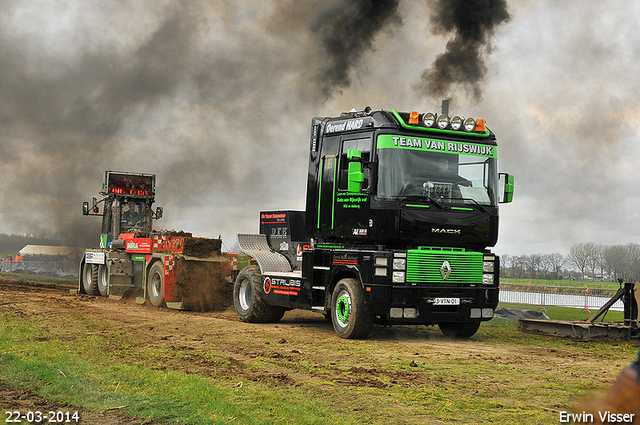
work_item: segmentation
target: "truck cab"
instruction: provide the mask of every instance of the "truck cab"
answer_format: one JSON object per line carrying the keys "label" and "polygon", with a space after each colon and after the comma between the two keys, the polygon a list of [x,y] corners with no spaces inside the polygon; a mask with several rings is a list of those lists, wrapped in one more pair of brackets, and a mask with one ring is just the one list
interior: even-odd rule
{"label": "truck cab", "polygon": [[[306,233],[320,242],[340,241],[345,243],[386,245],[391,248],[409,248],[426,245],[460,247],[479,250],[496,245],[498,230],[498,178],[496,137],[486,126],[480,131],[464,131],[442,130],[434,134],[432,127],[407,124],[409,113],[378,111],[368,115],[333,118],[315,118],[311,124],[322,143],[312,141],[306,207]],[[417,116],[424,122],[423,116]]]}
{"label": "truck cab", "polygon": [[[259,255],[258,268],[251,278],[263,282],[252,292],[242,292],[244,306],[250,306],[254,299],[272,309],[306,308],[331,316],[337,335],[346,338],[365,337],[375,322],[385,324],[437,324],[446,335],[469,337],[477,331],[481,321],[490,320],[498,302],[499,258],[489,250],[498,240],[498,203],[511,201],[513,194],[513,176],[498,173],[496,136],[482,120],[430,113],[388,111],[366,108],[332,117],[312,118],[305,212],[281,211],[286,217],[304,215],[304,237],[287,243],[285,254],[261,226],[265,236],[261,254],[239,241],[249,255]],[[265,260],[273,260],[280,254],[292,265],[288,270],[285,263],[276,271]],[[288,220],[286,232],[293,235],[301,233],[293,220]],[[278,216],[278,211],[261,212],[261,216]],[[271,289],[275,286],[287,288],[278,294]],[[247,312],[235,307],[241,318]],[[291,261],[292,248],[298,255]]]}

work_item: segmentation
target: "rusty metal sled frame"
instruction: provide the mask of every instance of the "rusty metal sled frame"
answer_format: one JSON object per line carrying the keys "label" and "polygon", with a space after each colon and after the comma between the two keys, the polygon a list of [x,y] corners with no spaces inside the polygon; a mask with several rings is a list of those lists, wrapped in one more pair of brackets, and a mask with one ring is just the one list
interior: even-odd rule
{"label": "rusty metal sled frame", "polygon": [[[607,303],[585,321],[548,320],[534,319],[518,319],[518,331],[525,333],[574,338],[584,340],[595,338],[628,339],[640,339],[640,329],[638,325],[640,318],[638,314],[638,305],[640,301],[640,283],[625,283]],[[624,305],[624,323],[595,321],[608,311],[617,300],[622,300]]]}

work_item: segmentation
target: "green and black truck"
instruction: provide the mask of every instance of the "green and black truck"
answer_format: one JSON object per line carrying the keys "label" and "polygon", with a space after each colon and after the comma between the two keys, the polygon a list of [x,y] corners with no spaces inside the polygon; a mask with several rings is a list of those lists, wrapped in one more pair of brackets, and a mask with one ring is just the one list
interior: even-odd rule
{"label": "green and black truck", "polygon": [[343,338],[365,338],[375,325],[405,324],[436,325],[448,336],[467,338],[475,334],[481,322],[491,319],[498,304],[500,258],[490,251],[498,238],[498,205],[513,200],[513,175],[499,173],[496,137],[483,120],[443,114],[373,110],[368,107],[361,111],[352,110],[337,117],[312,118],[309,146],[308,180],[305,211],[264,211],[260,213],[260,233],[237,235],[240,248],[256,260],[238,274],[234,287],[234,305],[239,318],[248,322],[273,322],[281,319],[285,311],[292,309],[313,310],[331,318],[336,333]]}

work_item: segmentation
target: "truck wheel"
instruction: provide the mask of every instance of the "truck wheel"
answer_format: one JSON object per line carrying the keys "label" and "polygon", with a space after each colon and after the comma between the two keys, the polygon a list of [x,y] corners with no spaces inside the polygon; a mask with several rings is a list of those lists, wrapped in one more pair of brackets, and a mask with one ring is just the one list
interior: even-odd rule
{"label": "truck wheel", "polygon": [[164,272],[162,262],[157,261],[151,266],[147,280],[147,296],[149,300],[154,307],[160,307],[164,305]]}
{"label": "truck wheel", "polygon": [[108,287],[109,281],[108,268],[106,264],[98,266],[97,275],[97,283],[99,292],[101,296],[108,296]]}
{"label": "truck wheel", "polygon": [[374,316],[367,308],[364,301],[364,291],[359,281],[353,278],[347,278],[339,281],[334,289],[332,297],[332,310],[331,314],[334,330],[341,338],[349,339],[364,338],[368,336],[372,329],[374,322]]}
{"label": "truck wheel", "polygon": [[461,339],[467,339],[474,335],[478,331],[481,322],[477,320],[472,321],[457,323],[447,322],[439,323],[438,325],[440,329],[443,334],[449,337]]}
{"label": "truck wheel", "polygon": [[258,266],[248,266],[243,269],[236,278],[234,285],[234,305],[236,312],[242,321],[254,323],[266,323],[279,321],[283,316],[286,310],[282,307],[269,305],[263,300],[262,277]]}
{"label": "truck wheel", "polygon": [[83,268],[83,274],[82,278],[84,293],[91,295],[99,295],[98,282],[98,265],[92,264],[84,263]]}

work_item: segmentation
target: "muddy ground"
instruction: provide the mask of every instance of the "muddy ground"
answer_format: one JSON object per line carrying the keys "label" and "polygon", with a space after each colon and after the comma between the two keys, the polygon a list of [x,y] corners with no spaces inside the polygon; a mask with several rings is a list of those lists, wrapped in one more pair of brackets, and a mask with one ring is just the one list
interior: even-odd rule
{"label": "muddy ground", "polygon": [[[137,305],[132,300],[115,300],[72,293],[69,285],[32,281],[0,275],[0,310],[41,319],[51,318],[51,326],[55,326],[55,317],[62,315],[74,316],[79,320],[101,317],[101,333],[108,335],[126,329],[127,335],[156,347],[189,349],[193,356],[183,362],[175,362],[170,366],[192,373],[236,379],[240,385],[244,382],[268,382],[274,385],[302,385],[311,380],[329,381],[347,386],[383,388],[390,385],[424,385],[430,381],[428,376],[387,368],[387,364],[403,362],[417,365],[433,359],[481,359],[504,369],[525,367],[529,372],[547,374],[551,371],[571,368],[572,379],[583,380],[603,389],[612,383],[618,371],[627,364],[626,360],[604,361],[598,354],[578,355],[570,350],[550,348],[544,344],[538,346],[498,343],[483,340],[481,333],[464,342],[446,339],[435,327],[375,327],[367,341],[372,351],[371,359],[361,366],[342,368],[341,357],[348,358],[353,355],[343,350],[333,352],[335,372],[321,368],[316,371],[292,367],[299,362],[324,362],[324,346],[353,344],[354,353],[362,342],[344,341],[337,338],[330,324],[320,315],[303,311],[288,311],[281,322],[274,324],[247,324],[238,320],[232,308],[221,312],[187,312]],[[30,392],[9,388],[0,381],[0,407],[22,411],[69,410],[68,406],[57,406]],[[80,411],[83,423],[102,424],[143,424],[152,422],[122,418],[114,411]],[[494,379],[481,377],[487,389],[497,395],[524,383]],[[260,372],[244,367],[258,357],[274,359],[276,365],[268,372]],[[204,353],[214,347],[217,355],[228,360],[224,366],[210,362]],[[567,407],[564,403],[544,405],[541,409],[557,412]]]}

